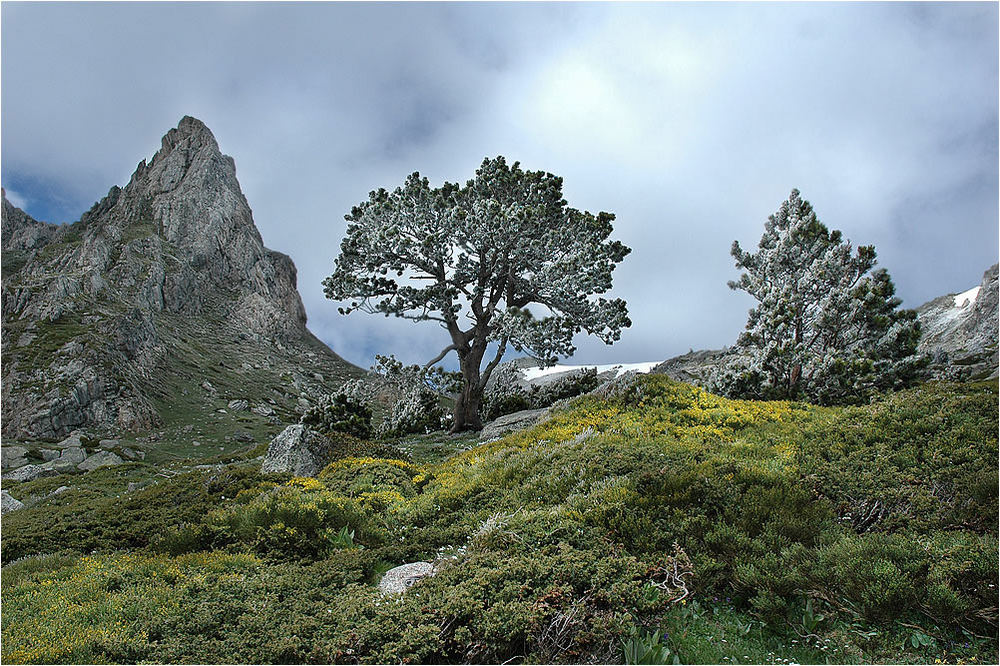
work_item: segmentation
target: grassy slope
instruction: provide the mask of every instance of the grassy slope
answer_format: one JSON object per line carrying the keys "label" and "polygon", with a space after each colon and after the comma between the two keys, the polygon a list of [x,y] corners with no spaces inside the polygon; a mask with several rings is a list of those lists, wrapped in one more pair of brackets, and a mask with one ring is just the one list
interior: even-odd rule
{"label": "grassy slope", "polygon": [[[353,458],[332,464],[317,481],[262,478],[251,463],[185,474],[131,494],[122,492],[128,477],[144,474],[142,465],[99,472],[73,503],[63,494],[4,518],[3,559],[64,549],[65,553],[25,559],[3,569],[3,661],[8,662],[166,661],[171,662],[387,662],[622,661],[622,639],[649,646],[654,628],[667,632],[658,645],[685,663],[997,661],[997,385],[927,385],[861,408],[828,409],[797,404],[728,401],[659,377],[648,377],[609,400],[585,397],[537,428],[467,450],[465,440],[418,438],[405,444],[416,463]],[[436,557],[440,573],[419,583],[400,599],[381,598],[373,585],[388,566]],[[44,496],[52,479],[9,487],[15,497]]]}

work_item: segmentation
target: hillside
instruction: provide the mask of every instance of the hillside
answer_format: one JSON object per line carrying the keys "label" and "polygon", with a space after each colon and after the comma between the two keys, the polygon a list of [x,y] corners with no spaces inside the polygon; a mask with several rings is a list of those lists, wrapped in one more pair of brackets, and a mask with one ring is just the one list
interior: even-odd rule
{"label": "hillside", "polygon": [[[292,418],[300,399],[326,393],[361,371],[342,360],[308,331],[291,258],[265,247],[236,178],[235,161],[221,153],[212,132],[197,119],[186,117],[163,137],[160,149],[148,163],[141,160],[126,187],[114,187],[75,224],[58,226],[38,222],[2,198],[3,439],[58,441],[77,429],[90,436],[134,440],[142,434],[147,442],[168,439],[179,445],[244,430],[265,441],[281,419]],[[243,400],[236,415],[228,402]]]}
{"label": "hillside", "polygon": [[[440,395],[368,375],[376,416],[394,415],[396,397],[417,426],[372,430],[370,409],[344,398],[317,400],[363,374],[309,333],[291,259],[264,246],[230,159],[203,123],[187,116],[163,138],[160,150],[73,225],[46,225],[2,199],[3,453],[0,662],[19,663],[994,663],[998,653],[998,506],[997,267],[973,291],[939,298],[919,310],[926,335],[920,351],[933,359],[934,381],[854,407],[819,407],[803,403],[727,400],[691,385],[729,352],[695,352],[660,363],[538,368],[528,359],[513,359],[493,376],[493,429],[453,436],[437,431]],[[293,468],[308,453],[315,478],[262,471]]]}
{"label": "hillside", "polygon": [[[729,401],[657,375],[624,378],[598,395],[577,398],[539,426],[466,450],[474,442],[441,435],[399,441],[412,457],[338,459],[314,480],[262,474],[252,451],[163,479],[144,462],[74,476],[71,487],[58,493],[59,478],[3,485],[28,507],[4,516],[3,623],[3,662],[402,663],[847,663],[995,663],[997,655],[997,384],[929,384],[855,408],[821,408],[798,403]],[[376,585],[390,567],[419,561],[431,571],[401,595],[383,595]]]}

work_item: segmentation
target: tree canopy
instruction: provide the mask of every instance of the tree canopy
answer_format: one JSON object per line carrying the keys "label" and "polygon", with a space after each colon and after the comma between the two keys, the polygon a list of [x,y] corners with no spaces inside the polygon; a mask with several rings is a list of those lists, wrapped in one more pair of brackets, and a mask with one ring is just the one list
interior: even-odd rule
{"label": "tree canopy", "polygon": [[767,221],[756,253],[746,252],[734,241],[731,252],[743,274],[728,286],[748,293],[759,302],[749,313],[747,324],[736,348],[736,360],[715,377],[715,388],[734,396],[774,398],[804,398],[823,404],[860,401],[875,390],[899,388],[913,380],[919,364],[915,353],[920,331],[914,310],[901,310],[890,275],[883,269],[872,270],[876,264],[875,246],[860,246],[854,251],[850,242],[843,240],[841,231],[829,231],[797,189]]}
{"label": "tree canopy", "polygon": [[[480,427],[478,408],[487,381],[509,346],[550,363],[574,352],[573,335],[584,330],[609,344],[619,340],[622,329],[631,325],[624,300],[598,297],[611,289],[613,270],[631,250],[619,241],[609,240],[615,215],[603,211],[595,215],[569,207],[562,195],[562,178],[546,172],[522,170],[517,162],[509,166],[503,156],[485,160],[465,186],[447,182],[435,189],[416,172],[395,190],[377,189],[345,217],[349,224],[333,274],[323,281],[327,298],[350,303],[339,310],[346,315],[356,310],[437,323],[448,331],[450,342],[428,365],[437,363],[453,350],[457,353],[464,383],[455,411],[455,430]],[[482,361],[490,343],[496,344],[496,353],[483,368]]]}

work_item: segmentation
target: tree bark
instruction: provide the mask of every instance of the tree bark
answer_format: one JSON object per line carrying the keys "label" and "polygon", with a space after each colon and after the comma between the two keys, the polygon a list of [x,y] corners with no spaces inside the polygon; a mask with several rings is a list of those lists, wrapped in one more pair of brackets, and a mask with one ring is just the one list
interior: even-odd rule
{"label": "tree bark", "polygon": [[482,429],[482,423],[479,413],[483,393],[483,389],[480,384],[480,365],[486,348],[475,344],[473,348],[459,355],[460,367],[463,377],[463,387],[456,401],[453,414],[454,418],[451,433]]}
{"label": "tree bark", "polygon": [[479,413],[479,409],[482,398],[482,393],[477,386],[471,386],[467,383],[460,394],[454,408],[454,421],[450,433],[456,433],[466,431],[478,431],[482,429],[482,423]]}

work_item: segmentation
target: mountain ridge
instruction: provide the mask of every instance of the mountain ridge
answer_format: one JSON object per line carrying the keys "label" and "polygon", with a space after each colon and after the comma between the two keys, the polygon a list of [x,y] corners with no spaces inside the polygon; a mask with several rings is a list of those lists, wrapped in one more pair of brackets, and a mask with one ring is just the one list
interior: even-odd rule
{"label": "mountain ridge", "polygon": [[[163,422],[163,407],[150,398],[180,355],[193,369],[198,367],[197,356],[264,359],[273,355],[283,360],[277,364],[303,377],[298,391],[315,395],[332,389],[336,380],[361,373],[334,353],[306,329],[306,314],[298,291],[295,265],[288,256],[265,247],[237,179],[234,159],[222,154],[211,131],[200,121],[187,115],[161,139],[161,147],[149,162],[140,161],[125,188],[116,186],[72,225],[53,225],[38,221],[3,198],[3,371],[4,437],[58,438],[82,426],[104,432],[145,430]],[[307,351],[317,355],[313,363],[324,381],[311,380],[298,361]],[[181,351],[196,331],[211,349]]]}

